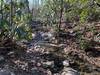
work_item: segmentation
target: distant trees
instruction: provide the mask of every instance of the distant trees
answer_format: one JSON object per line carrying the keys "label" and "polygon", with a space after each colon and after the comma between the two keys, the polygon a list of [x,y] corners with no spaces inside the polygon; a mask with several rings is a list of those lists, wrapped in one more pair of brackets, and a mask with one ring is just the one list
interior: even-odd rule
{"label": "distant trees", "polygon": [[[42,18],[44,14],[44,18],[50,18],[49,22],[50,21],[54,21],[59,19],[60,15],[60,9],[63,8],[64,10],[63,9],[63,14],[66,20],[68,20],[72,21],[72,22],[77,20],[78,21],[82,22],[91,20],[95,18],[97,18],[94,20],[98,20],[100,16],[99,6],[98,8],[97,6],[94,2],[94,0],[45,0],[45,3],[42,9],[41,14],[42,12]],[[97,3],[99,3],[99,0],[96,0]],[[62,1],[62,5],[61,3]],[[99,16],[96,16],[97,15]]]}
{"label": "distant trees", "polygon": [[33,2],[31,6],[32,10],[31,10],[34,21],[35,20],[39,18],[40,8],[41,10],[42,2],[45,0],[33,0]]}
{"label": "distant trees", "polygon": [[[52,27],[56,29],[55,30],[57,30],[57,28],[61,28],[58,26],[60,26],[62,22],[69,22],[67,21],[74,22],[81,22],[94,21],[92,20],[96,21],[100,19],[100,8],[98,7],[100,0],[94,0],[96,1],[92,0],[33,0],[34,4],[33,8],[30,12],[29,5],[29,4],[28,0],[0,0],[0,29],[6,30],[6,35],[11,37],[15,37],[16,35],[16,39],[18,38],[28,38],[28,36],[31,37],[31,35],[29,36],[31,33],[27,32],[30,31],[29,24],[28,24],[30,20],[40,20],[44,22],[46,24],[44,25],[54,26]],[[27,37],[26,37],[27,33],[28,35]],[[96,2],[98,3],[93,3]],[[32,14],[31,12],[32,10]]]}
{"label": "distant trees", "polygon": [[[79,23],[83,23],[94,21],[99,21],[100,19],[100,9],[97,4],[98,3],[98,5],[100,0],[95,0],[95,1],[93,0],[43,0],[44,2],[42,5],[39,9],[39,15],[38,13],[39,20],[43,21],[43,23],[44,21],[46,25],[51,27],[57,31],[58,32],[59,32],[60,29],[60,27],[63,23],[67,23],[65,25],[69,24],[68,23],[68,22],[72,23],[76,23],[76,22],[78,23],[77,26],[79,26]],[[59,37],[59,33],[56,33],[58,34]],[[98,2],[96,3],[94,2]],[[91,28],[90,30],[92,30]]]}

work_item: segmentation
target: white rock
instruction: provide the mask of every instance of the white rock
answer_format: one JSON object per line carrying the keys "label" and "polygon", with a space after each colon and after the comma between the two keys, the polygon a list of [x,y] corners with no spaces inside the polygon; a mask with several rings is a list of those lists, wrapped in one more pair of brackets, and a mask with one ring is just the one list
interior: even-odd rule
{"label": "white rock", "polygon": [[63,63],[63,65],[67,67],[68,65],[69,67],[69,61],[68,60],[64,60]]}
{"label": "white rock", "polygon": [[32,38],[35,38],[36,34],[32,33]]}
{"label": "white rock", "polygon": [[47,75],[52,75],[52,72],[49,70],[47,70]]}
{"label": "white rock", "polygon": [[62,72],[61,75],[80,75],[77,71],[71,68],[67,68],[65,67]]}
{"label": "white rock", "polygon": [[50,39],[53,37],[53,34],[49,32],[44,32],[46,33],[42,33],[42,37]]}
{"label": "white rock", "polygon": [[43,62],[43,65],[51,66],[54,65],[54,61],[46,61],[48,62]]}
{"label": "white rock", "polygon": [[0,61],[1,61],[5,60],[3,56],[0,56]]}

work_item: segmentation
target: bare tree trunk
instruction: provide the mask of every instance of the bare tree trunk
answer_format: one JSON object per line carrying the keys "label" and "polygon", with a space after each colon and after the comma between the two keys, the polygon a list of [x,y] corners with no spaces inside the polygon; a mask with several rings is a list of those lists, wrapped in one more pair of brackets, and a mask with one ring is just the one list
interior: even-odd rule
{"label": "bare tree trunk", "polygon": [[[0,25],[2,25],[3,21],[3,0],[1,0],[1,7],[0,5],[1,11],[0,9],[1,13],[1,15],[0,18],[1,16],[0,21]],[[0,29],[1,35],[4,35],[3,31],[5,30],[1,27]]]}
{"label": "bare tree trunk", "polygon": [[10,26],[11,34],[10,32],[11,37],[9,38],[13,38],[13,32],[12,34],[13,30],[13,27],[12,29],[13,25],[13,0],[11,0],[10,5],[11,8],[10,13]]}
{"label": "bare tree trunk", "polygon": [[58,44],[60,43],[60,38],[59,37],[60,33],[59,32],[60,32],[60,28],[62,21],[63,9],[63,0],[61,0],[61,4],[60,15],[59,20],[60,18],[58,26]]}
{"label": "bare tree trunk", "polygon": [[30,1],[26,0],[26,5],[28,12],[29,13],[30,13],[29,2]]}
{"label": "bare tree trunk", "polygon": [[60,16],[59,26],[58,27],[60,31],[60,29],[61,24],[62,20],[63,10],[63,0],[61,0],[61,5]]}

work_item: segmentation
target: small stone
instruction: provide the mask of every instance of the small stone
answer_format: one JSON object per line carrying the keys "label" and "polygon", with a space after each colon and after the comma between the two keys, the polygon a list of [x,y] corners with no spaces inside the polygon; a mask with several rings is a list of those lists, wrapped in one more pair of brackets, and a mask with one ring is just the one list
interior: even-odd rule
{"label": "small stone", "polygon": [[69,67],[64,67],[63,71],[62,71],[61,75],[80,75],[77,71]]}
{"label": "small stone", "polygon": [[41,67],[41,63],[37,63],[38,68],[40,65]]}
{"label": "small stone", "polygon": [[63,65],[67,67],[68,65],[69,67],[69,61],[68,60],[64,60],[63,63]]}
{"label": "small stone", "polygon": [[52,72],[49,70],[47,70],[47,75],[52,75]]}
{"label": "small stone", "polygon": [[14,73],[6,70],[0,70],[0,75],[16,75]]}
{"label": "small stone", "polygon": [[13,56],[14,55],[14,51],[9,52],[7,55],[9,55]]}
{"label": "small stone", "polygon": [[54,61],[46,61],[48,62],[43,62],[43,65],[51,66],[54,65]]}
{"label": "small stone", "polygon": [[0,62],[5,60],[3,56],[0,56]]}
{"label": "small stone", "polygon": [[54,73],[56,74],[52,74],[55,75],[61,75],[58,73]]}
{"label": "small stone", "polygon": [[31,71],[32,75],[44,75],[43,71],[40,71],[40,70],[36,68],[32,68]]}

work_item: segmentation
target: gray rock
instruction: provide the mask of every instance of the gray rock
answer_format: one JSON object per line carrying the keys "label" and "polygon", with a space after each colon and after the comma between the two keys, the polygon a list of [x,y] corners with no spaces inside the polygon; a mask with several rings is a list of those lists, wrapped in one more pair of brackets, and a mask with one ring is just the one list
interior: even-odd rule
{"label": "gray rock", "polygon": [[49,70],[47,70],[47,75],[52,75],[52,72]]}
{"label": "gray rock", "polygon": [[56,74],[52,74],[55,75],[60,75],[60,73],[54,73]]}
{"label": "gray rock", "polygon": [[64,66],[67,67],[69,66],[69,61],[68,60],[64,60],[63,63]]}
{"label": "gray rock", "polygon": [[6,70],[0,70],[0,75],[16,75],[14,73]]}
{"label": "gray rock", "polygon": [[41,36],[42,36],[42,40],[45,41],[51,42],[49,41],[51,41],[53,37],[53,33],[49,32],[40,32]]}
{"label": "gray rock", "polygon": [[69,67],[68,69],[68,67],[64,67],[63,71],[62,71],[61,75],[80,75],[77,71]]}
{"label": "gray rock", "polygon": [[32,68],[31,71],[32,75],[45,75],[43,69],[36,68]]}
{"label": "gray rock", "polygon": [[35,33],[33,38],[32,41],[34,43],[36,43],[43,40],[43,38],[41,32],[40,33],[39,31]]}
{"label": "gray rock", "polygon": [[0,62],[4,61],[5,60],[3,56],[0,56]]}
{"label": "gray rock", "polygon": [[54,61],[48,61],[46,62],[42,62],[42,65],[45,67],[53,67],[54,65]]}

